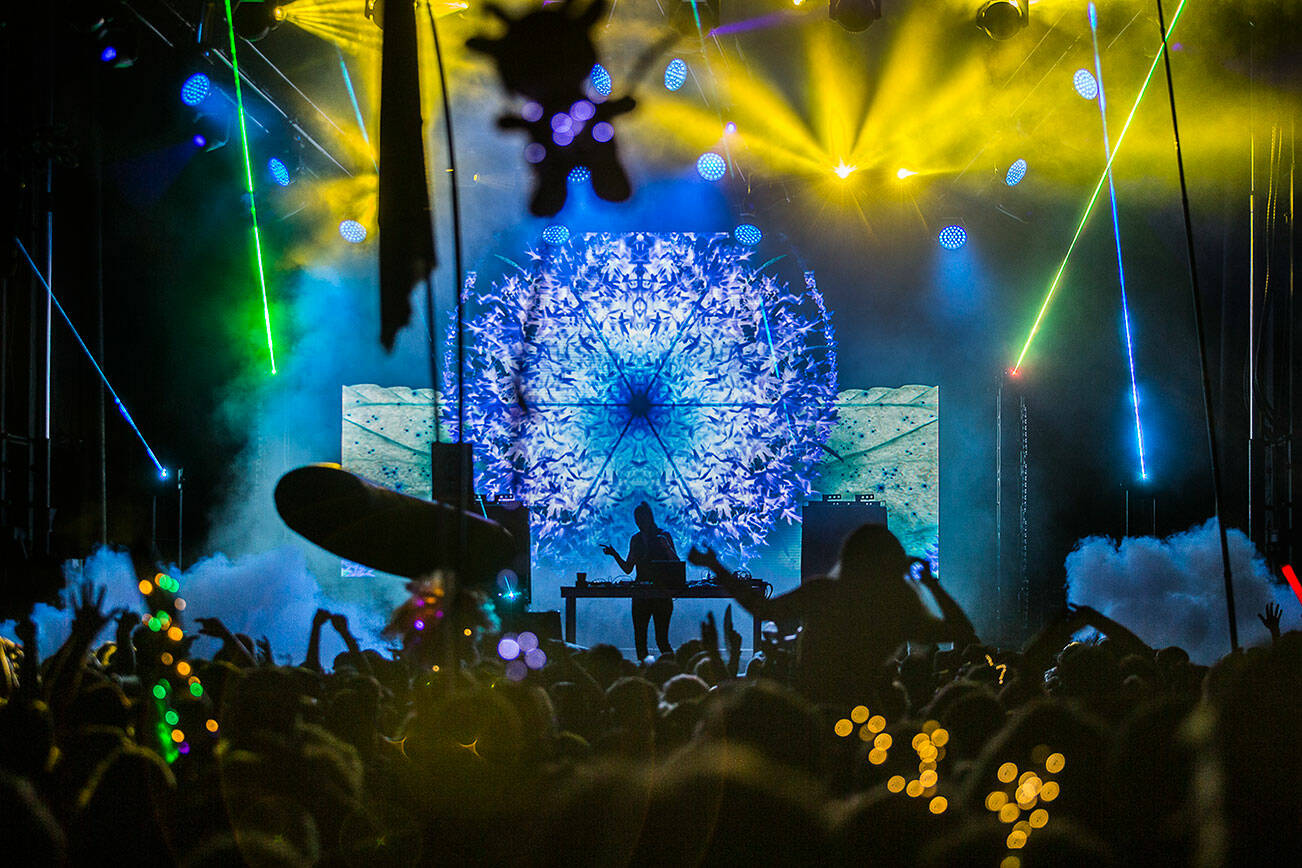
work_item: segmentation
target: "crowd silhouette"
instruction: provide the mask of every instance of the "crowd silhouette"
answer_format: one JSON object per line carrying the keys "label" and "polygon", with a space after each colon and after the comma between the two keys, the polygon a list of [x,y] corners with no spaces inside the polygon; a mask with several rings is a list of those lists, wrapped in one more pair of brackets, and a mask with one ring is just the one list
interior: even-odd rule
{"label": "crowd silhouette", "polygon": [[[751,613],[802,628],[794,644],[773,635],[745,664],[730,611],[669,654],[634,662],[608,644],[582,648],[531,634],[504,632],[470,591],[449,600],[421,585],[402,619],[403,649],[361,649],[344,617],[320,610],[309,626],[309,650],[301,665],[275,665],[271,646],[176,605],[172,594],[142,578],[150,613],[103,611],[103,593],[88,584],[71,589],[72,633],[59,649],[42,649],[31,619],[19,620],[16,643],[4,641],[0,709],[0,848],[10,864],[351,865],[913,865],[1054,866],[1265,864],[1302,853],[1302,771],[1296,737],[1302,704],[1302,633],[1282,630],[1277,607],[1261,614],[1271,642],[1199,667],[1178,647],[1155,649],[1091,608],[1069,608],[1022,648],[982,644],[968,619],[928,573],[909,579],[910,560],[889,532],[866,528],[850,535],[835,574],[773,599],[755,595],[708,552],[693,552]],[[348,649],[323,666],[319,635],[329,625]],[[210,660],[191,653],[199,632],[222,641]],[[935,599],[943,617],[928,615],[921,595]],[[1087,625],[1097,638],[1072,642]]]}

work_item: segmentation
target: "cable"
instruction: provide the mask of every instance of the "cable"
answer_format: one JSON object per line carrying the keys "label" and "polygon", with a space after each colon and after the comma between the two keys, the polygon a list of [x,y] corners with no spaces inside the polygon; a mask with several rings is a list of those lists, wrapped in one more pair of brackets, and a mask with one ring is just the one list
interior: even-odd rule
{"label": "cable", "polygon": [[1168,34],[1161,0],[1156,0],[1159,24],[1162,38],[1162,56],[1165,68],[1181,195],[1190,283],[1198,345],[1203,398],[1213,486],[1213,503],[1219,534],[1230,641],[1234,652],[1239,649],[1232,575],[1226,530],[1221,515],[1221,476],[1210,381],[1208,371],[1205,333],[1202,315],[1201,296],[1198,280],[1191,215],[1179,131],[1168,45]]}

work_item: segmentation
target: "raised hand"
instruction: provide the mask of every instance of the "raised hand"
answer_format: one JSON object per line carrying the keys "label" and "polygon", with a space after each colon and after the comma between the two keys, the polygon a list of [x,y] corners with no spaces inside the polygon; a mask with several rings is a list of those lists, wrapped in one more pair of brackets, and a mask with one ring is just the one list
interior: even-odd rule
{"label": "raised hand", "polygon": [[318,608],[314,614],[312,626],[315,630],[331,620],[331,613],[322,608]]}
{"label": "raised hand", "polygon": [[742,643],[742,635],[734,628],[732,610],[732,605],[730,604],[725,608],[724,625],[724,634],[729,656],[728,661],[730,671],[735,676],[739,669],[740,658]]}
{"label": "raised hand", "polygon": [[1277,604],[1271,603],[1267,605],[1265,613],[1258,613],[1258,618],[1269,631],[1273,641],[1279,639],[1281,634],[1280,625],[1282,614],[1282,607]]}
{"label": "raised hand", "polygon": [[604,544],[601,549],[604,554],[613,557],[617,557],[617,553],[615,549],[608,544]]}
{"label": "raised hand", "polygon": [[707,620],[700,622],[700,633],[702,641],[706,651],[712,656],[718,656],[719,640],[717,624],[716,620],[712,612],[707,612]]}
{"label": "raised hand", "polygon": [[75,591],[73,596],[74,612],[72,632],[89,640],[93,639],[116,613],[104,613],[102,609],[106,593],[106,587],[102,586],[97,587],[88,579],[84,579],[79,588],[79,594]]}
{"label": "raised hand", "polygon": [[721,565],[716,553],[713,549],[707,549],[703,550],[694,546],[687,555],[687,559],[692,565],[713,569],[721,569]]}

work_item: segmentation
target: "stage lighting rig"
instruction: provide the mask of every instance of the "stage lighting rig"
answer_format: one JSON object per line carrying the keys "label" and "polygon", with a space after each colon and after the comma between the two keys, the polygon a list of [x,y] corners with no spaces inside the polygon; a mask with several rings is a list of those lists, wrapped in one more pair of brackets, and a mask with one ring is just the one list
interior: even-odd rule
{"label": "stage lighting rig", "polygon": [[362,0],[363,4],[363,13],[365,18],[374,22],[377,27],[383,30],[384,12],[384,0]]}
{"label": "stage lighting rig", "polygon": [[829,0],[829,17],[834,20],[845,29],[854,32],[860,32],[868,28],[873,22],[881,17],[881,0]]}
{"label": "stage lighting rig", "polygon": [[262,39],[279,26],[285,15],[275,0],[241,0],[234,8],[232,22],[238,35],[249,42],[255,42]]}
{"label": "stage lighting rig", "polygon": [[139,33],[132,23],[119,21],[110,15],[98,20],[91,29],[96,41],[96,53],[100,61],[115,68],[126,68],[132,66],[138,57],[140,44]]}
{"label": "stage lighting rig", "polygon": [[1005,40],[1011,38],[1029,25],[1029,0],[987,0],[977,10],[975,20],[976,25],[994,40]]}

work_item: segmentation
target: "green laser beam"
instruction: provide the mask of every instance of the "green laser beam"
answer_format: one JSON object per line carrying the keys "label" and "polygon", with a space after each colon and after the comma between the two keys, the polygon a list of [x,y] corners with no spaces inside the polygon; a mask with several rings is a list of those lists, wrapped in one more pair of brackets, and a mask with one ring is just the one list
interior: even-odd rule
{"label": "green laser beam", "polygon": [[271,370],[273,376],[277,373],[263,257],[256,207],[249,145],[241,87],[241,80],[237,62],[236,35],[234,27],[231,0],[224,0],[230,40],[231,65],[234,75],[237,110],[239,121],[246,188],[249,198],[249,204],[258,276],[264,313],[264,319]]}
{"label": "green laser beam", "polygon": [[[1120,152],[1122,144],[1162,57],[1160,48],[1153,60],[1149,70],[1104,168],[1086,205],[1067,250],[1056,272],[1024,345],[1013,368],[1013,374],[1019,373],[1023,362],[1040,328],[1050,305],[1059,287],[1066,267],[1110,173],[1113,163]],[[1181,0],[1167,31],[1169,35],[1179,20],[1187,0]]]}

